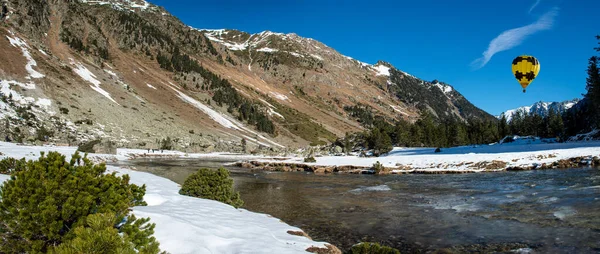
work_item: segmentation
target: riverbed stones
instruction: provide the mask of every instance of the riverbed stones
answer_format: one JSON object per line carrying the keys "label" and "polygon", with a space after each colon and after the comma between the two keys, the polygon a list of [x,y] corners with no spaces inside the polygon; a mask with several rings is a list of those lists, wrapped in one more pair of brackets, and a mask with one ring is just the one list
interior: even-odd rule
{"label": "riverbed stones", "polygon": [[[432,174],[457,174],[478,172],[485,171],[513,171],[528,170],[559,169],[574,168],[600,165],[600,157],[596,156],[583,156],[566,159],[558,160],[554,162],[519,166],[514,166],[508,167],[508,162],[498,160],[478,162],[462,162],[456,165],[446,165],[438,164],[436,170],[420,169],[415,169],[408,165],[403,165],[397,162],[394,167],[386,167],[381,170],[375,170],[371,167],[348,165],[333,166],[319,165],[311,165],[299,163],[289,162],[257,161],[243,161],[233,164],[236,166],[245,168],[272,171],[293,172],[291,171],[312,172],[319,174],[341,173],[360,174],[402,174],[409,173]],[[453,170],[454,167],[468,166],[468,170]],[[284,159],[289,161],[289,158]]]}

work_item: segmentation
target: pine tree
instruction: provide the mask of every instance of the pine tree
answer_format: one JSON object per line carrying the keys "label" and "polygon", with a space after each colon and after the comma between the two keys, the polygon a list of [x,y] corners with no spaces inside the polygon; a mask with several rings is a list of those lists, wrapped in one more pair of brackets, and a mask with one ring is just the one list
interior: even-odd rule
{"label": "pine tree", "polygon": [[375,141],[374,150],[374,155],[377,156],[387,153],[392,150],[392,142],[390,136],[384,133],[380,133],[380,134]]}
{"label": "pine tree", "polygon": [[547,118],[548,125],[547,130],[548,128],[548,132],[546,137],[552,138],[556,138],[562,136],[564,129],[564,125],[562,116],[554,111],[555,110],[550,110],[550,114]]}
{"label": "pine tree", "polygon": [[590,103],[591,121],[596,124],[598,123],[598,115],[600,112],[600,72],[598,64],[598,60],[599,60],[597,56],[592,56],[589,60],[588,64],[588,68],[587,70],[588,76],[586,80],[586,85],[587,93],[585,97]]}
{"label": "pine tree", "polygon": [[[157,244],[153,239],[140,239],[136,236],[148,236],[152,234],[153,225],[142,226],[138,224],[134,217],[127,217],[130,207],[141,205],[145,205],[143,198],[145,191],[145,186],[140,187],[129,183],[129,175],[118,177],[116,173],[105,174],[106,168],[104,164],[94,165],[90,160],[75,153],[70,162],[66,161],[64,156],[56,152],[50,152],[47,156],[42,153],[41,157],[36,161],[29,161],[18,170],[13,171],[10,179],[4,183],[0,190],[0,253],[31,253],[48,252],[53,246],[57,246],[69,239],[73,239],[77,234],[73,229],[80,227],[85,227],[88,215],[98,213],[109,213],[114,214],[113,221],[118,222],[127,218],[127,224],[134,225],[128,228],[129,232],[118,231],[126,235],[131,236],[130,240],[141,242],[148,240],[152,245]],[[147,246],[133,245],[138,251]]]}
{"label": "pine tree", "polygon": [[[103,253],[144,254],[159,253],[158,243],[153,238],[146,235],[142,237],[136,237],[136,235],[124,234],[120,236],[119,231],[113,226],[119,222],[115,221],[116,215],[113,213],[107,213],[103,214],[92,214],[87,217],[84,225],[78,227],[73,230],[75,238],[65,242],[55,248],[50,250],[49,253],[61,254],[84,253]],[[137,239],[145,239],[149,243],[139,244],[130,244]],[[142,220],[143,224],[148,221]],[[138,246],[144,246],[139,249]]]}
{"label": "pine tree", "polygon": [[500,120],[499,119],[498,127],[500,138],[503,138],[510,134],[510,131],[506,116],[505,115],[504,113],[503,113]]}
{"label": "pine tree", "polygon": [[195,173],[189,176],[185,181],[179,193],[183,195],[215,200],[221,202],[231,205],[237,208],[243,206],[243,201],[241,200],[239,192],[235,192],[233,186],[233,181],[229,176],[229,171],[224,168],[221,168],[217,170],[213,170],[205,168],[202,168]]}

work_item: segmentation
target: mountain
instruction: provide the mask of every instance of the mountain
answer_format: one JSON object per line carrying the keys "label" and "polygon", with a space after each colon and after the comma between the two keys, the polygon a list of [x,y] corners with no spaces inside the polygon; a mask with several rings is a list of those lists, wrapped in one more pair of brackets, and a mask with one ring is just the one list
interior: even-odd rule
{"label": "mountain", "polygon": [[503,116],[502,115],[506,116],[507,120],[510,121],[515,113],[519,111],[523,112],[527,114],[536,114],[544,117],[548,115],[549,111],[553,110],[554,112],[563,113],[570,109],[574,106],[578,104],[581,100],[576,98],[576,99],[559,102],[546,102],[540,101],[533,104],[534,105],[520,107],[515,109],[508,110],[504,112],[499,116],[496,117],[499,119]]}
{"label": "mountain", "polygon": [[437,117],[494,119],[494,117],[474,106],[452,86],[436,80],[429,82],[410,75],[383,61],[372,65],[355,60],[318,41],[293,34],[285,34],[266,31],[255,34],[226,29],[216,30],[198,29],[187,26],[163,8],[142,0],[68,1],[63,0],[23,1],[11,0],[9,4],[12,12],[5,25],[0,28],[0,100],[0,135],[9,140],[34,142],[38,140],[72,144],[95,139],[109,140],[119,147],[154,148],[174,148],[190,151],[270,151],[329,143],[348,132],[361,131],[365,128],[344,109],[354,106],[364,107],[389,119],[404,119],[414,122],[425,110]]}

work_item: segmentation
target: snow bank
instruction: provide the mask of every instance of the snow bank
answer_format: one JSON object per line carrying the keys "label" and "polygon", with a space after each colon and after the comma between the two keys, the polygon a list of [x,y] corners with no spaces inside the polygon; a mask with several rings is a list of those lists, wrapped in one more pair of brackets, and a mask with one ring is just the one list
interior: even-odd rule
{"label": "snow bank", "polygon": [[581,134],[575,135],[577,136],[570,137],[568,141],[572,141],[570,142],[577,141],[587,141],[598,140],[600,137],[600,130],[596,129],[592,131],[587,133]]}
{"label": "snow bank", "polygon": [[[325,242],[316,242],[304,237],[288,234],[288,231],[301,231],[301,229],[290,226],[271,216],[240,209],[215,201],[178,195],[180,186],[170,180],[147,173],[139,172],[112,166],[108,166],[106,171],[127,174],[131,177],[131,183],[139,185],[146,184],[146,194],[143,199],[149,204],[144,207],[133,207],[133,213],[138,217],[150,217],[150,222],[156,224],[154,235],[159,242],[162,250],[175,254],[180,253],[306,253],[306,249],[312,246],[324,248]],[[18,146],[14,144],[0,142],[0,150],[4,155],[0,159],[7,157],[34,159],[39,158],[39,151],[57,151],[69,157],[75,152],[76,147],[62,147]],[[10,178],[5,175],[0,175],[0,183]],[[135,151],[139,152],[144,150],[120,150],[119,153]],[[109,155],[93,155],[108,158],[115,156]],[[125,159],[118,155],[118,159]]]}
{"label": "snow bank", "polygon": [[553,143],[557,143],[558,141],[554,138],[547,138],[543,139],[538,137],[532,136],[522,136],[515,135],[511,136],[508,136],[502,139],[499,143],[503,145],[529,145],[538,144]]}
{"label": "snow bank", "polygon": [[138,217],[150,217],[152,223],[156,223],[155,236],[160,243],[162,249],[174,253],[306,253],[306,249],[312,246],[324,246],[324,243],[313,242],[307,238],[287,234],[287,230],[298,231],[302,230],[283,223],[278,219],[265,214],[254,213],[243,209],[237,209],[233,207],[216,201],[182,196],[178,194],[180,187],[170,180],[158,177],[151,174],[121,169],[114,169],[121,173],[130,174],[133,184],[147,184],[147,189],[145,199],[149,205],[145,207],[135,207],[132,212]]}
{"label": "snow bank", "polygon": [[[324,166],[345,166],[370,167],[378,161],[385,167],[395,169],[402,169],[410,171],[428,172],[443,171],[448,172],[453,171],[476,172],[484,171],[482,167],[475,166],[479,163],[489,163],[497,161],[506,163],[506,167],[530,167],[544,163],[549,164],[559,160],[577,157],[587,157],[600,156],[600,141],[588,142],[558,143],[552,143],[518,141],[514,143],[476,146],[468,146],[449,148],[442,148],[440,153],[435,153],[435,148],[403,148],[397,147],[385,156],[377,157],[342,156],[331,156],[315,157],[317,163],[304,163],[302,158],[290,158],[283,160],[260,159],[254,161],[265,162],[273,162],[295,164],[306,164]],[[498,170],[504,170],[504,168],[499,168]]]}

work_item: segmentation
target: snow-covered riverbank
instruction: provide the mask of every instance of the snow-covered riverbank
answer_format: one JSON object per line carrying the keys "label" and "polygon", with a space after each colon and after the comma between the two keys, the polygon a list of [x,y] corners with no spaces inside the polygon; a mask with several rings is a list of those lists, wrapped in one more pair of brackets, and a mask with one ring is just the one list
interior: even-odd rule
{"label": "snow-covered riverbank", "polygon": [[416,172],[425,173],[448,172],[467,172],[500,171],[508,169],[523,169],[550,168],[557,163],[574,158],[582,158],[582,162],[592,164],[594,157],[600,157],[600,141],[557,143],[547,143],[542,140],[535,140],[521,139],[511,143],[447,148],[442,148],[440,152],[435,152],[436,148],[394,148],[389,154],[379,157],[339,156],[329,156],[315,157],[316,162],[310,163],[304,162],[304,158],[298,157],[291,157],[284,160],[262,159],[254,159],[248,160],[245,166],[252,167],[282,168],[289,169],[296,165],[294,168],[307,167],[328,172],[333,168],[340,170],[349,170],[372,167],[376,162],[380,162],[383,167],[390,169],[392,173],[405,173]]}
{"label": "snow-covered riverbank", "polygon": [[[309,247],[327,248],[326,243],[313,241],[303,236],[291,235],[288,231],[300,232],[302,230],[288,225],[278,219],[265,214],[251,212],[244,209],[236,209],[231,206],[215,201],[184,196],[178,194],[180,187],[175,183],[167,179],[150,174],[112,166],[107,166],[109,172],[115,171],[121,174],[130,174],[131,182],[139,185],[146,184],[146,194],[144,199],[149,205],[144,207],[135,207],[132,212],[139,217],[150,217],[152,223],[156,223],[155,236],[161,245],[161,249],[174,254],[179,253],[305,253]],[[15,144],[0,142],[0,159],[7,157],[33,159],[37,159],[41,152],[56,151],[69,157],[76,151],[76,147],[26,146],[19,146]],[[132,154],[143,154],[143,150],[119,149],[117,155],[89,155],[96,160],[125,160]],[[229,158],[234,155],[210,154],[208,155],[188,155],[195,158]],[[0,175],[0,183],[10,178],[5,175]],[[176,152],[164,152],[166,153],[179,154]]]}

